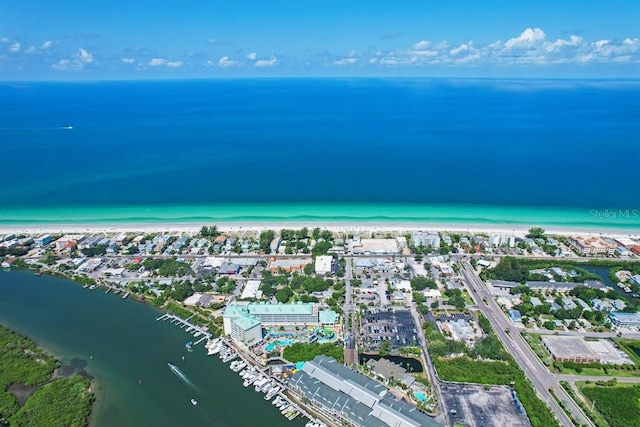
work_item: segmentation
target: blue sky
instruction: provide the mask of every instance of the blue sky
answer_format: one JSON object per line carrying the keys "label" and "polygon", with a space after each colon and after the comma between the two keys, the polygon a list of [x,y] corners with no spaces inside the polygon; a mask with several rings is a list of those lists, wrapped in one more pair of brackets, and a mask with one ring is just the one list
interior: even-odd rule
{"label": "blue sky", "polygon": [[331,0],[261,1],[139,0],[100,2],[81,0],[36,1],[32,0],[1,0],[0,5],[0,80],[56,80],[287,76],[442,76],[469,77],[640,77],[640,0],[595,1],[591,0],[481,1],[337,1]]}

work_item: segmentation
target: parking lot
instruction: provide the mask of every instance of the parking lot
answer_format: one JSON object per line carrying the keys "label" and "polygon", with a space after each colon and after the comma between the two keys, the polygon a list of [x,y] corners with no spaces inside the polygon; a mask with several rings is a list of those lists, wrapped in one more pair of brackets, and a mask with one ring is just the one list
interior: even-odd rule
{"label": "parking lot", "polygon": [[363,336],[363,344],[367,350],[374,351],[378,349],[381,342],[385,340],[389,340],[393,349],[404,346],[413,345],[417,342],[416,328],[411,315],[408,311],[404,310],[382,309],[383,310],[374,309],[365,313],[362,320]]}
{"label": "parking lot", "polygon": [[507,426],[512,427],[531,426],[525,413],[520,411],[513,398],[510,387],[504,386],[491,386],[490,390],[485,390],[484,386],[464,384],[445,384],[442,388],[442,397],[448,410],[451,424],[456,425],[456,423],[469,427],[500,427]]}

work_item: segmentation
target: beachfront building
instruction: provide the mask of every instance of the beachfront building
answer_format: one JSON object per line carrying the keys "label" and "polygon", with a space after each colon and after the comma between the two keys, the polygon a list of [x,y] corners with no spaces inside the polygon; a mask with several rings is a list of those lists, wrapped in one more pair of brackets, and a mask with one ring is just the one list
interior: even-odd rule
{"label": "beachfront building", "polygon": [[396,239],[362,239],[355,237],[350,241],[351,250],[353,254],[395,254],[399,253],[398,243]]}
{"label": "beachfront building", "polygon": [[495,247],[499,246],[503,246],[514,247],[515,245],[515,236],[511,235],[503,235],[493,234],[489,236],[489,244]]}
{"label": "beachfront building", "polygon": [[43,247],[52,241],[51,237],[49,234],[45,234],[45,235],[39,237],[35,239],[35,245],[40,248]]}
{"label": "beachfront building", "polygon": [[433,419],[419,411],[415,406],[396,399],[387,387],[357,372],[345,367],[329,356],[318,355],[311,361],[305,363],[302,369],[296,371],[289,381],[290,387],[298,393],[303,395],[310,401],[313,408],[336,420],[352,425],[365,427],[434,427],[442,425]]}
{"label": "beachfront building", "polygon": [[574,235],[569,237],[569,240],[572,245],[583,254],[588,255],[605,254],[610,255],[614,255],[617,245],[614,243],[609,243],[602,238],[597,236],[584,236]]}
{"label": "beachfront building", "polygon": [[411,233],[411,242],[414,247],[425,247],[440,248],[440,235],[436,232],[427,232],[417,231]]}
{"label": "beachfront building", "polygon": [[85,239],[85,235],[66,235],[55,241],[56,250],[60,251],[62,250],[74,248],[76,247],[78,243]]}

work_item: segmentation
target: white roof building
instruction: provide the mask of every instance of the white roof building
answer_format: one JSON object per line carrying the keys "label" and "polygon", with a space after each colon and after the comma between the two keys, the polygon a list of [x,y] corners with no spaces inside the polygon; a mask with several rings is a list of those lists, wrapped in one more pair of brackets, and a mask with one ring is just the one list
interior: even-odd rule
{"label": "white roof building", "polygon": [[315,262],[315,274],[327,274],[332,271],[333,257],[331,256],[317,256]]}
{"label": "white roof building", "polygon": [[241,299],[250,298],[255,298],[257,297],[257,293],[261,284],[260,280],[248,280],[245,285],[243,289],[242,293],[240,297]]}

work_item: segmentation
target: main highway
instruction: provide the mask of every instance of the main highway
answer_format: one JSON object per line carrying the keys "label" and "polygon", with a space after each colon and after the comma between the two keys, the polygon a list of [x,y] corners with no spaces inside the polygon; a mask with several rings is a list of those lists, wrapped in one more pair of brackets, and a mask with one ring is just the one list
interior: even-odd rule
{"label": "main highway", "polygon": [[538,395],[551,409],[563,426],[572,427],[574,424],[551,395],[549,389],[553,387],[557,396],[561,401],[565,401],[569,412],[582,424],[591,426],[593,425],[580,409],[559,385],[559,377],[549,372],[529,346],[515,330],[512,334],[506,332],[514,329],[488,291],[485,285],[469,262],[464,260],[459,263],[462,267],[460,271],[474,298],[478,307],[492,324],[494,330],[516,362],[523,370],[534,386]]}

